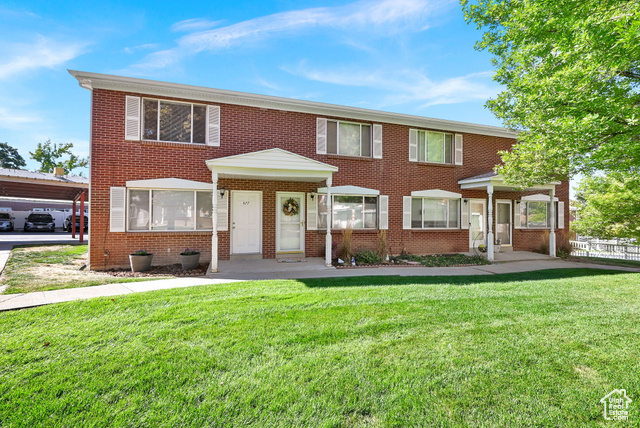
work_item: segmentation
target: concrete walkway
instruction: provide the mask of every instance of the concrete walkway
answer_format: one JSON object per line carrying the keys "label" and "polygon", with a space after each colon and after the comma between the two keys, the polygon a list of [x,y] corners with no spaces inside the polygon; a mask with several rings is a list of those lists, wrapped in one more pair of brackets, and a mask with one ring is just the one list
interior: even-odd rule
{"label": "concrete walkway", "polygon": [[275,260],[229,261],[220,261],[220,272],[209,277],[167,279],[58,290],[18,294],[0,295],[0,311],[26,308],[61,302],[101,297],[116,296],[140,292],[251,280],[270,279],[291,279],[363,276],[441,276],[464,275],[487,275],[524,272],[547,269],[566,268],[587,268],[616,270],[639,273],[640,269],[571,262],[534,253],[516,252],[499,256],[493,265],[432,268],[418,267],[344,268],[340,269],[324,267],[324,260],[320,258],[309,258],[301,262],[279,262]]}

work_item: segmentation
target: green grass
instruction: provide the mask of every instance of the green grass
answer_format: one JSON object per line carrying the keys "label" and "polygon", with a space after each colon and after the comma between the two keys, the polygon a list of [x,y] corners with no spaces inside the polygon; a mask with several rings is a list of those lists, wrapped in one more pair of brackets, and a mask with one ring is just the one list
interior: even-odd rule
{"label": "green grass", "polygon": [[640,268],[640,261],[634,260],[615,259],[595,257],[581,257],[574,256],[570,257],[570,261],[576,261],[590,263],[595,263],[605,265],[614,266],[631,267]]}
{"label": "green grass", "polygon": [[[637,426],[640,421],[640,327],[640,274],[584,269],[559,269],[518,274],[456,277],[363,277],[233,283],[153,292],[52,305],[28,310],[0,313],[0,426],[53,427],[161,426],[354,427],[366,426],[441,427]],[[633,400],[629,422],[604,421],[599,400],[615,388],[625,388]]]}
{"label": "green grass", "polygon": [[14,248],[0,279],[0,284],[8,286],[4,294],[26,293],[30,292],[92,286],[106,284],[131,282],[159,278],[138,278],[116,277],[97,272],[93,272],[87,269],[80,270],[81,266],[88,263],[87,252],[89,248],[85,245],[22,245]]}

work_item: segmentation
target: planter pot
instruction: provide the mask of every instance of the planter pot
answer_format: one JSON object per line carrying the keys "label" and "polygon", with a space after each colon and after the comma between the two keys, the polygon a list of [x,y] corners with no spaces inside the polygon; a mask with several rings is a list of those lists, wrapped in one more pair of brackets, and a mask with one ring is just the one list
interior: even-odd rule
{"label": "planter pot", "polygon": [[495,245],[494,247],[494,251],[495,253],[499,253],[500,251],[500,245]]}
{"label": "planter pot", "polygon": [[149,270],[151,267],[153,256],[152,254],[146,255],[136,255],[130,254],[129,259],[130,257],[130,263],[132,272],[143,272]]}
{"label": "planter pot", "polygon": [[200,253],[196,253],[198,254],[188,255],[180,255],[183,270],[190,270],[198,268],[199,264]]}

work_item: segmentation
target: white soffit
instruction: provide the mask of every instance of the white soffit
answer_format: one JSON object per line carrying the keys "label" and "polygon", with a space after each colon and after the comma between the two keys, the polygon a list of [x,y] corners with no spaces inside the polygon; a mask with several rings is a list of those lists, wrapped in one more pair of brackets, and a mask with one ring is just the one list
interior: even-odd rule
{"label": "white soffit", "polygon": [[305,113],[321,116],[339,117],[377,123],[390,123],[422,128],[453,132],[468,133],[509,138],[517,138],[517,132],[506,128],[439,119],[403,114],[387,112],[301,100],[232,91],[196,86],[142,79],[72,70],[67,71],[78,80],[80,86],[88,90],[101,89],[119,91],[152,96],[181,98],[189,100],[210,102]]}
{"label": "white soffit", "polygon": [[126,187],[131,188],[159,189],[176,190],[199,190],[212,191],[212,183],[207,183],[189,180],[174,178],[163,178],[161,179],[136,180],[126,181]]}
{"label": "white soffit", "polygon": [[411,192],[411,197],[418,197],[439,198],[454,199],[458,199],[462,198],[462,194],[458,193],[436,189],[429,190],[415,191]]}
{"label": "white soffit", "polygon": [[[531,201],[548,202],[550,201],[550,197],[547,193],[547,195],[543,194],[537,194],[533,195],[530,195],[524,196],[520,199],[523,201]],[[554,201],[559,201],[558,197],[554,197]]]}
{"label": "white soffit", "polygon": [[[331,186],[331,194],[359,195],[370,196],[376,196],[380,194],[379,190],[365,188],[363,187],[348,185],[342,186]],[[317,193],[326,194],[327,192],[327,187],[317,188]]]}

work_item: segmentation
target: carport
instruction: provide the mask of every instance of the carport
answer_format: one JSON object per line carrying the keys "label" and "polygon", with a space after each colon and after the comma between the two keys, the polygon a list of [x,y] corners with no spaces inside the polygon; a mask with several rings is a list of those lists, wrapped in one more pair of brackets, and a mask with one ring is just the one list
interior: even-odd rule
{"label": "carport", "polygon": [[30,198],[54,200],[63,200],[72,202],[72,237],[75,238],[76,204],[80,203],[80,220],[79,241],[84,242],[84,212],[85,204],[88,200],[88,194],[89,182],[88,178],[78,176],[64,175],[63,168],[56,168],[55,173],[44,173],[21,170],[0,168],[0,195],[7,197]]}

